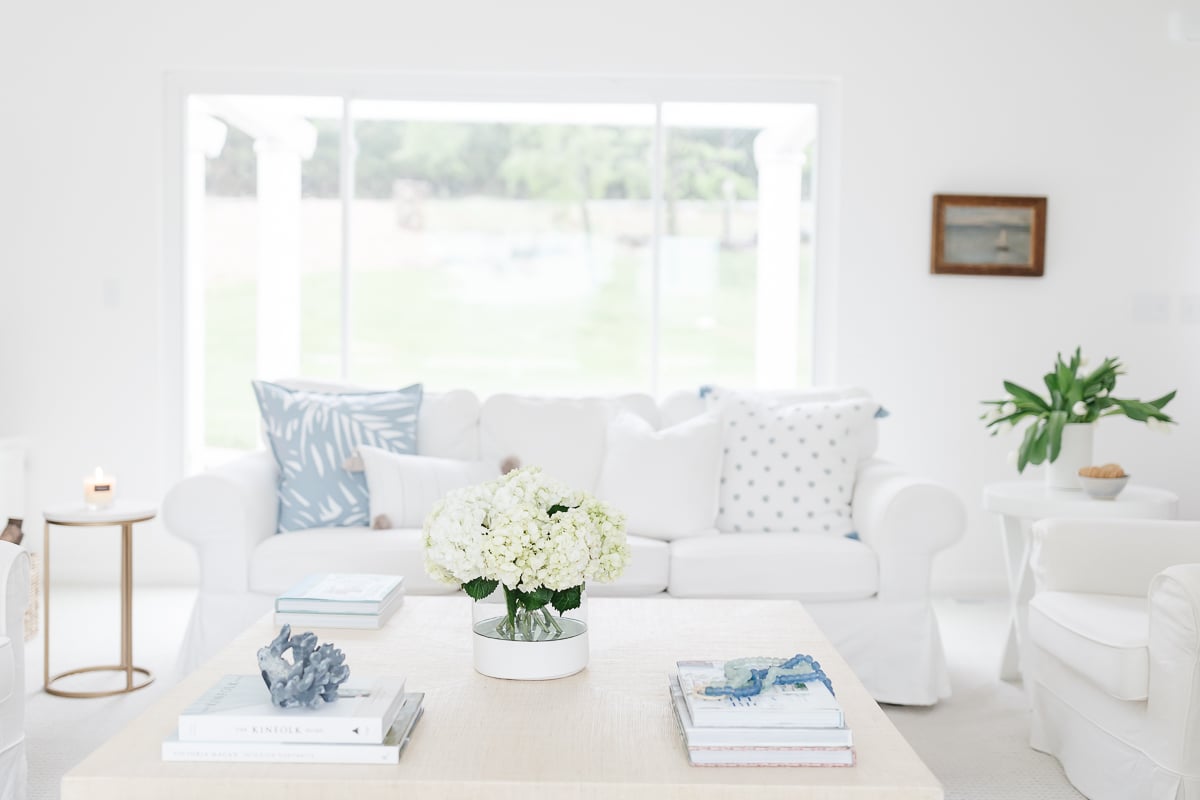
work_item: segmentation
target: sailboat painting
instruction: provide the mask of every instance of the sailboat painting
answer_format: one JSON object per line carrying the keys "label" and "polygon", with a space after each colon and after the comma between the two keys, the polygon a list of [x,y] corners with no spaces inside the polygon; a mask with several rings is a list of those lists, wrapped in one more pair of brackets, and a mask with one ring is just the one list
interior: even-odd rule
{"label": "sailboat painting", "polygon": [[934,195],[934,212],[933,273],[1039,276],[1043,274],[1046,199],[1038,197],[1004,197],[949,195]]}

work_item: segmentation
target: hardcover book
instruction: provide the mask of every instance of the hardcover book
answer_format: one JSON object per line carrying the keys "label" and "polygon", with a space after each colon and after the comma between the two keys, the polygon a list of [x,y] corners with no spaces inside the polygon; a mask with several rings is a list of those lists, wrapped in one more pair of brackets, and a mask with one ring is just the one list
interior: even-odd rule
{"label": "hardcover book", "polygon": [[673,702],[672,708],[690,763],[695,766],[732,766],[755,767],[790,766],[829,767],[853,766],[855,762],[855,752],[853,746],[792,746],[788,747],[756,746],[694,747],[688,739],[688,732],[686,704]]}
{"label": "hardcover book", "polygon": [[404,592],[395,592],[386,600],[381,610],[377,613],[353,611],[347,612],[324,611],[316,612],[275,612],[273,621],[277,627],[287,623],[296,629],[328,627],[332,628],[361,629],[377,630],[382,627],[404,602]]}
{"label": "hardcover book", "polygon": [[423,693],[407,693],[400,711],[387,735],[381,744],[356,744],[288,743],[261,741],[231,742],[181,741],[176,733],[170,736],[162,742],[162,760],[167,761],[212,762],[278,763],[384,764],[397,764],[417,722],[423,713]]}
{"label": "hardcover book", "polygon": [[394,575],[350,573],[346,574],[314,574],[308,576],[279,596],[275,602],[275,611],[280,612],[292,612],[313,613],[328,612],[370,614],[378,614],[392,595],[403,591],[403,577]]}
{"label": "hardcover book", "polygon": [[853,739],[850,729],[843,727],[802,728],[788,727],[697,727],[692,722],[677,677],[669,676],[670,696],[689,748],[695,749],[751,747],[782,748],[803,747],[826,747],[843,748],[853,745]]}
{"label": "hardcover book", "polygon": [[679,684],[692,722],[696,727],[773,727],[796,728],[842,728],[845,724],[842,709],[831,691],[821,681],[770,687],[757,695],[744,698],[704,695],[704,685],[725,683],[724,661],[681,661],[677,663]]}
{"label": "hardcover book", "polygon": [[180,741],[236,742],[237,741],[372,744],[382,743],[386,732],[392,727],[404,701],[404,678],[398,677],[344,684],[339,690],[339,699],[314,709],[302,708],[281,709],[274,706],[263,680],[260,675],[226,675],[179,715],[178,733]]}

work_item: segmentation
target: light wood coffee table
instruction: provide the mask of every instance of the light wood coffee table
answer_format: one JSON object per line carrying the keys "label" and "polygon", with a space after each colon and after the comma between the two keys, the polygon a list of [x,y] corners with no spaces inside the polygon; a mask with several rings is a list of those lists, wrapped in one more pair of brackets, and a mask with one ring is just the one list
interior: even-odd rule
{"label": "light wood coffee table", "polygon": [[[648,599],[592,599],[588,608],[592,656],[588,668],[575,676],[550,682],[512,682],[483,677],[472,670],[469,599],[410,597],[382,631],[316,630],[345,650],[348,664],[360,674],[404,673],[411,691],[424,691],[426,712],[396,766],[162,763],[160,743],[176,727],[177,714],[224,673],[255,673],[255,651],[277,633],[269,619],[262,620],[152,705],[148,711],[78,765],[63,780],[62,800],[227,800],[304,800],[308,798],[528,800],[535,797],[575,800],[649,799],[821,798],[932,800],[944,797],[940,785],[797,602]],[[669,705],[667,676],[678,659],[724,659],[752,655],[786,656],[798,652],[813,654],[831,678],[854,734],[858,763],[854,768],[707,768],[690,766]]]}

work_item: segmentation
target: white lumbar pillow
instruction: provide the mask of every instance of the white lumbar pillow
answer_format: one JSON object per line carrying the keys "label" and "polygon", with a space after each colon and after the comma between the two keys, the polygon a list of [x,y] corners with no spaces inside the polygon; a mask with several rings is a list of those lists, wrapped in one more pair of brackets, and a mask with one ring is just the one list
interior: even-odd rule
{"label": "white lumbar pillow", "polygon": [[860,445],[866,435],[864,429],[872,425],[880,404],[865,397],[826,402],[787,404],[746,394],[730,394],[723,400],[724,455],[717,526],[722,532],[761,532],[851,534],[854,530],[850,509]]}
{"label": "white lumbar pillow", "polygon": [[655,431],[646,419],[624,411],[607,424],[606,449],[597,491],[598,497],[626,515],[627,530],[634,534],[667,540],[705,532],[713,528],[717,507],[717,489],[721,471],[721,424],[717,414],[704,414],[663,430]]}
{"label": "white lumbar pillow", "polygon": [[369,494],[370,518],[377,521],[383,516],[390,524],[379,527],[407,528],[420,528],[436,502],[449,491],[495,479],[500,475],[500,465],[491,463],[392,453],[376,447],[362,446],[358,450],[366,475]]}

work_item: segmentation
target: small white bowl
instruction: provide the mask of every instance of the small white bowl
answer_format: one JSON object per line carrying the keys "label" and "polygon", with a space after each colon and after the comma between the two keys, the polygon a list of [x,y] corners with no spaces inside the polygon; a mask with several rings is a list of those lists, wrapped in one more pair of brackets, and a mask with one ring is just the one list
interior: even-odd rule
{"label": "small white bowl", "polygon": [[1130,477],[1129,475],[1117,478],[1099,478],[1080,475],[1078,478],[1084,491],[1091,497],[1098,500],[1114,500],[1125,487]]}

